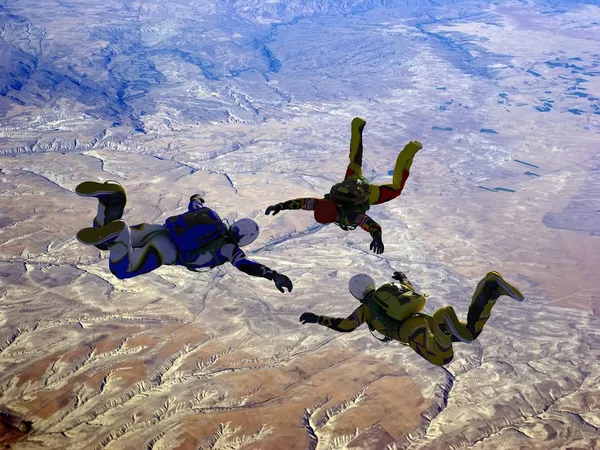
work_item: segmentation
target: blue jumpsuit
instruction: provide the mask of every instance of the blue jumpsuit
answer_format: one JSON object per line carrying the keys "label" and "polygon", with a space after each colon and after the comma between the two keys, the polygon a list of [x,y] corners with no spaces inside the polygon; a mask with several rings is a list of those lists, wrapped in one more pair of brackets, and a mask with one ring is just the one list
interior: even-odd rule
{"label": "blue jumpsuit", "polygon": [[[250,275],[272,279],[273,272],[268,267],[248,259],[243,251],[236,245],[232,243],[226,243],[212,254],[208,253],[200,254],[194,262],[186,264],[182,261],[175,245],[169,236],[167,229],[162,225],[144,223],[132,226],[127,226],[115,239],[108,243],[109,257],[109,267],[112,273],[119,279],[125,279],[148,273],[163,265],[181,265],[190,268],[209,268],[229,262],[238,269]],[[124,203],[117,206],[100,202],[98,212],[93,223],[95,227],[107,225],[111,220],[121,219],[124,207]],[[200,201],[191,200],[187,209],[191,211],[204,207]],[[120,211],[107,211],[110,209],[120,209]]]}

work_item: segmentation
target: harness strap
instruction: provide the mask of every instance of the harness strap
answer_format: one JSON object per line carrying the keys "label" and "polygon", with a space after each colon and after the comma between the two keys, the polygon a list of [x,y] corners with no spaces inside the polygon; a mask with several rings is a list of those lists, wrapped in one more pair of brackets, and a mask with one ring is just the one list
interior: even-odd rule
{"label": "harness strap", "polygon": [[[210,243],[198,249],[192,254],[193,259],[192,262],[196,260],[201,254],[208,252],[212,257],[215,262],[208,267],[203,267],[199,269],[193,267],[190,263],[190,258],[187,259],[187,261],[181,258],[178,250],[178,258],[187,269],[191,271],[196,272],[202,273],[210,270],[216,267],[221,265],[222,263],[218,262],[219,258],[218,257],[217,252]],[[222,241],[219,247],[220,248],[227,243],[231,243],[235,244],[236,242],[231,233],[227,230],[224,235],[217,239],[223,240]]]}
{"label": "harness strap", "polygon": [[[373,303],[373,297],[370,300],[366,302],[371,309],[374,314],[373,320],[378,320],[385,326],[386,332],[390,333],[391,325],[397,326],[398,332],[404,321],[405,321],[412,317],[419,316],[427,316],[427,314],[421,313],[416,313],[412,315],[401,321],[398,321],[388,316],[387,315],[384,310],[375,303]],[[394,339],[386,334],[382,333],[384,337],[383,339],[378,338],[374,333],[375,329],[371,323],[367,323],[368,327],[373,337],[382,342],[388,342]],[[399,343],[405,346],[409,346],[409,344],[398,340]]]}

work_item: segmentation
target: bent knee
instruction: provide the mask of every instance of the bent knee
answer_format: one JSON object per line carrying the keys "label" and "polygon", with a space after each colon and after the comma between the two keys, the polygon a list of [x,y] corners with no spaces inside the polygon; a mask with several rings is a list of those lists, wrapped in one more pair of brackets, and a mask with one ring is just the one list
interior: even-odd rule
{"label": "bent knee", "polygon": [[440,367],[449,364],[453,359],[453,354],[439,355],[441,354],[430,354],[424,355],[420,353],[419,354],[430,363],[436,366]]}
{"label": "bent knee", "polygon": [[128,277],[124,274],[118,271],[112,270],[111,269],[111,273],[117,278],[121,280],[127,279]]}
{"label": "bent knee", "polygon": [[439,364],[439,366],[443,366],[449,364],[453,359],[453,354],[450,355],[443,358],[441,364]]}
{"label": "bent knee", "polygon": [[432,359],[428,359],[426,358],[430,363],[436,366],[440,367],[444,366],[448,364],[452,361],[453,357],[451,356],[452,357],[441,359],[436,358]]}
{"label": "bent knee", "polygon": [[126,257],[121,260],[117,262],[109,261],[109,269],[112,274],[119,279],[122,280],[134,277],[136,274],[128,271],[129,259]]}
{"label": "bent knee", "polygon": [[132,272],[128,272],[117,267],[110,266],[109,268],[112,274],[116,277],[121,280],[132,278],[136,276],[136,273]]}

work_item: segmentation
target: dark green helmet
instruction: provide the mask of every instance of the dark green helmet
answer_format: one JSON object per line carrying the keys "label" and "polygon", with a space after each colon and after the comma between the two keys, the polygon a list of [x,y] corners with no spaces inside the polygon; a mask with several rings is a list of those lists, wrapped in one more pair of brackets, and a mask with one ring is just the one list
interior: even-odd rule
{"label": "dark green helmet", "polygon": [[361,205],[369,201],[370,186],[367,180],[363,178],[358,179],[348,179],[336,184],[331,188],[330,195],[332,200],[343,205]]}

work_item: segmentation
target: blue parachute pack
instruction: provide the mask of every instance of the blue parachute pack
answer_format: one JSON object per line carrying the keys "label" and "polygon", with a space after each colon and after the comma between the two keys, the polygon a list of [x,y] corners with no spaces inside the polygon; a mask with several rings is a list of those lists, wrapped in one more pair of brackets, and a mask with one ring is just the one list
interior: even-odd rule
{"label": "blue parachute pack", "polygon": [[230,231],[228,226],[223,222],[216,212],[206,207],[205,207],[179,215],[170,217],[166,220],[164,225],[167,230],[179,253],[179,259],[185,264],[188,269],[193,270],[188,266],[203,253],[210,253],[216,258],[216,252],[220,247],[227,242],[236,243],[235,239]]}

